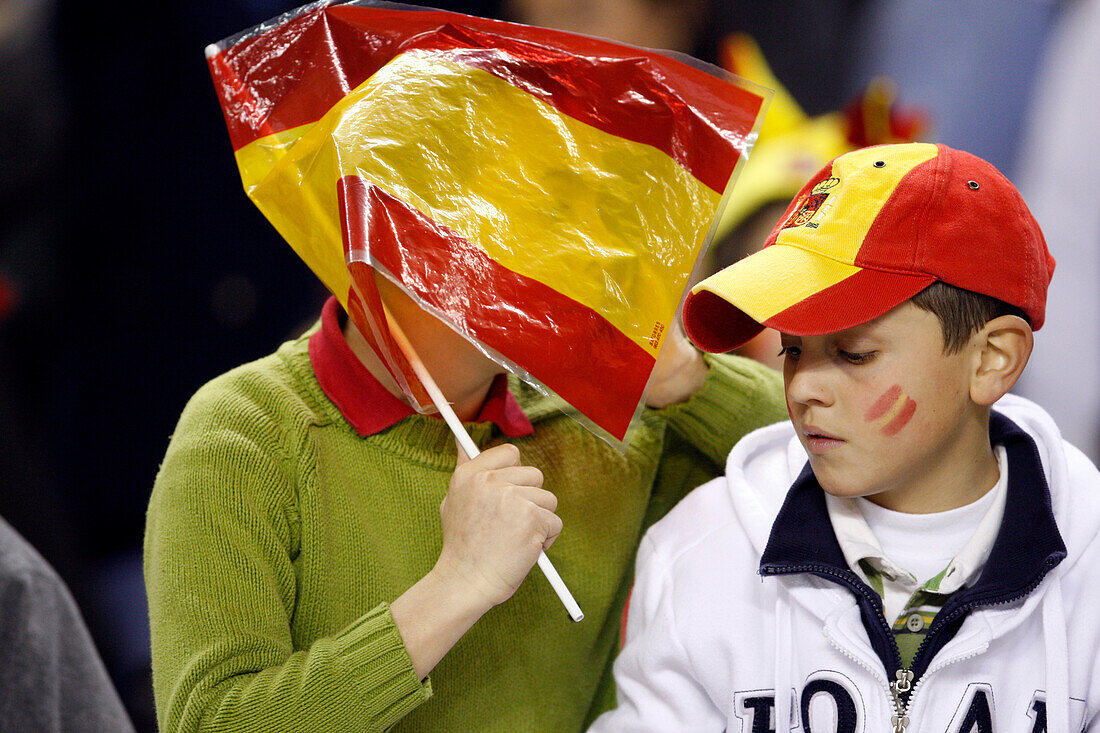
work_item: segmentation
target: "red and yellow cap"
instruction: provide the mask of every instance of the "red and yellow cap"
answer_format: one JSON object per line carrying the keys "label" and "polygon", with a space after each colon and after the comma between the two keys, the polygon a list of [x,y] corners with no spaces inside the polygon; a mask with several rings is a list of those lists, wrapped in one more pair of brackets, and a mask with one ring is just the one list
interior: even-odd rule
{"label": "red and yellow cap", "polygon": [[760,251],[741,260],[695,285],[685,302],[683,316],[687,334],[698,347],[711,352],[726,352],[748,341],[766,326],[794,335],[818,335],[839,331],[870,321],[906,301],[937,280],[998,299],[1022,309],[1036,331],[1043,323],[1047,288],[1055,265],[1040,229],[1017,190],[994,166],[976,156],[941,145],[911,143],[868,147],[841,155],[825,166],[798,193]]}

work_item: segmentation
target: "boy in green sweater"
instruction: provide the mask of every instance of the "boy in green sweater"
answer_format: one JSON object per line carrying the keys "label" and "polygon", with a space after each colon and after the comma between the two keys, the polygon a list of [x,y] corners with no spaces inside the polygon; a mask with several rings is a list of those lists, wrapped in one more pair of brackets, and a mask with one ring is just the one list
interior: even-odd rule
{"label": "boy in green sweater", "polygon": [[[615,701],[611,673],[635,552],[642,532],[691,488],[715,476],[734,442],[752,429],[785,418],[780,376],[742,357],[702,356],[678,334],[663,351],[638,432],[624,454],[618,453],[383,281],[378,284],[396,319],[483,452],[466,463],[443,420],[415,413],[333,299],[315,329],[265,358],[232,371],[201,388],[185,409],[155,484],[149,510],[145,549],[158,718],[163,731],[362,731],[366,730],[579,731]],[[543,548],[555,542],[551,558],[586,614],[582,623],[573,624],[541,574],[522,582]]]}

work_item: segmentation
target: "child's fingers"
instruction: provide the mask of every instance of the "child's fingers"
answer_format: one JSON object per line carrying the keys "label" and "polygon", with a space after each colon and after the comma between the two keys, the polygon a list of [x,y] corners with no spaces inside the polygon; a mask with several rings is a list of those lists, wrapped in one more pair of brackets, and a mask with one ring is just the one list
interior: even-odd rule
{"label": "child's fingers", "polygon": [[546,537],[543,543],[543,551],[548,550],[560,534],[563,528],[563,520],[551,511],[544,514]]}
{"label": "child's fingers", "polygon": [[520,465],[520,454],[518,449],[513,445],[505,443],[485,450],[472,459],[467,456],[461,446],[456,440],[457,452],[457,459],[456,468],[471,463],[476,463],[478,470],[488,470]]}
{"label": "child's fingers", "polygon": [[520,465],[493,470],[493,483],[500,485],[507,484],[539,488],[543,487],[544,479],[542,471],[536,467]]}
{"label": "child's fingers", "polygon": [[552,512],[556,511],[558,501],[556,496],[552,493],[537,487],[527,486],[512,486],[511,489],[516,495],[547,511]]}

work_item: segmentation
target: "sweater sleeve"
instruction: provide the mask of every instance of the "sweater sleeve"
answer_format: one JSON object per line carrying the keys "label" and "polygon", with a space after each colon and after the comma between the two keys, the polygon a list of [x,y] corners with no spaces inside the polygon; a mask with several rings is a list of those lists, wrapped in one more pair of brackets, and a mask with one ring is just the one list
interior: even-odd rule
{"label": "sweater sleeve", "polygon": [[290,409],[270,400],[241,397],[241,389],[229,390],[206,386],[185,410],[155,483],[147,519],[145,569],[150,611],[155,695],[160,729],[168,733],[188,731],[347,731],[382,730],[396,722],[430,696],[430,685],[419,680],[386,604],[368,610],[342,630],[299,647],[291,629],[296,605],[295,561],[300,541],[297,504],[299,483],[311,480],[312,453],[307,430],[296,425]]}
{"label": "sweater sleeve", "polygon": [[687,401],[658,410],[666,419],[671,429],[666,433],[653,496],[646,520],[646,527],[659,519],[688,492],[721,474],[727,457],[737,441],[753,430],[787,419],[782,374],[753,360],[738,356],[704,354],[709,368],[705,385]]}
{"label": "sweater sleeve", "polygon": [[752,430],[787,419],[782,378],[780,373],[755,361],[740,356],[703,354],[710,368],[704,386],[686,402],[667,407],[663,410],[672,428],[716,464],[722,466],[735,443]]}

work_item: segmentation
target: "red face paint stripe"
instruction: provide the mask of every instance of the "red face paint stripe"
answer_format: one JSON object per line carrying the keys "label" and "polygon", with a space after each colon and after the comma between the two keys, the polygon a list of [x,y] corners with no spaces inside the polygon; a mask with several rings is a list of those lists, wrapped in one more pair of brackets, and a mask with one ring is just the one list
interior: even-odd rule
{"label": "red face paint stripe", "polygon": [[917,405],[911,398],[906,398],[906,401],[900,412],[882,429],[882,433],[888,436],[892,436],[898,433],[910,420],[914,415]]}
{"label": "red face paint stripe", "polygon": [[870,408],[865,415],[865,421],[872,422],[884,416],[896,402],[902,393],[900,385],[894,385],[885,392]]}

